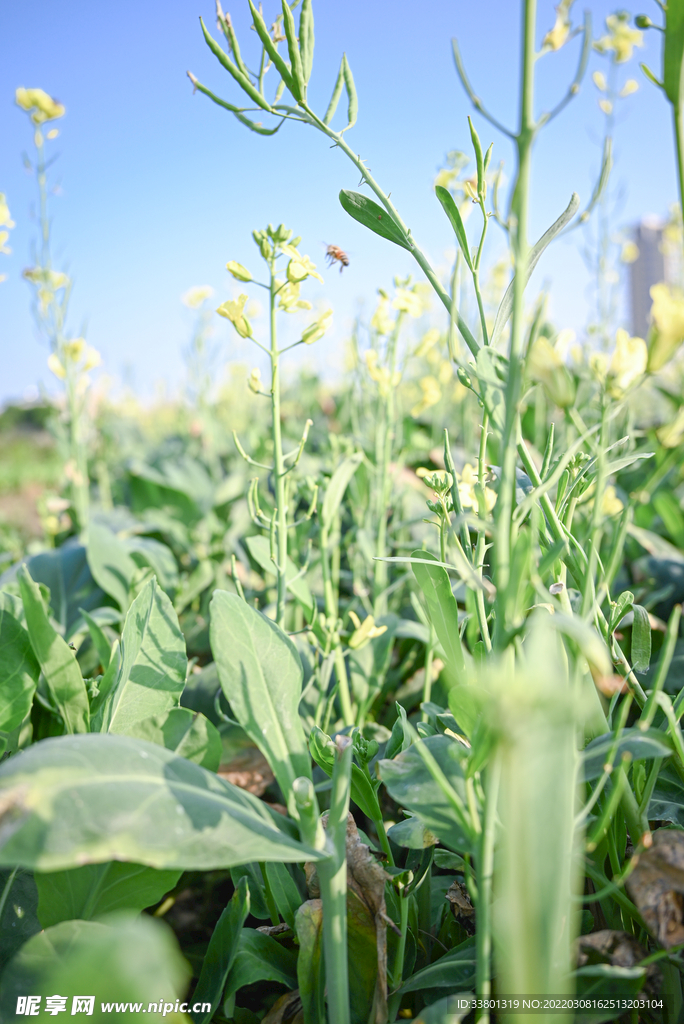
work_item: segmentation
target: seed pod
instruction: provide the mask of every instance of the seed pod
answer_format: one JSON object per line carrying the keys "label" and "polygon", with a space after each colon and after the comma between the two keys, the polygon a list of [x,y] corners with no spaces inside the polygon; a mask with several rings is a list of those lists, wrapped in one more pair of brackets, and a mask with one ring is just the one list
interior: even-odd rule
{"label": "seed pod", "polygon": [[323,120],[325,125],[329,125],[336,111],[342,91],[344,87],[344,68],[346,57],[343,57],[338,74],[330,102]]}
{"label": "seed pod", "polygon": [[299,101],[301,97],[298,87],[291,73],[272,40],[262,16],[253,4],[252,0],[248,0],[255,29],[267,53],[295,99]]}
{"label": "seed pod", "polygon": [[283,23],[287,41],[293,79],[296,84],[299,94],[292,93],[298,101],[305,100],[306,96],[306,83],[303,70],[301,55],[297,39],[294,18],[287,0],[282,0],[283,18]]}
{"label": "seed pod", "polygon": [[344,78],[344,82],[348,97],[348,122],[346,130],[352,127],[355,123],[357,119],[358,109],[358,99],[352,73],[345,53],[343,56],[342,67]]}
{"label": "seed pod", "polygon": [[301,54],[303,74],[305,83],[308,83],[311,75],[314,49],[314,29],[313,14],[311,0],[303,0],[300,18],[299,31],[299,41]]}
{"label": "seed pod", "polygon": [[470,117],[468,117],[470,132],[476,158],[478,185],[478,195],[483,195],[485,186],[484,165],[483,151],[479,137]]}
{"label": "seed pod", "polygon": [[272,108],[250,81],[229,58],[208,32],[201,17],[200,22],[202,30],[206,43],[222,65],[233,77],[243,90],[251,97],[258,106],[272,114]]}

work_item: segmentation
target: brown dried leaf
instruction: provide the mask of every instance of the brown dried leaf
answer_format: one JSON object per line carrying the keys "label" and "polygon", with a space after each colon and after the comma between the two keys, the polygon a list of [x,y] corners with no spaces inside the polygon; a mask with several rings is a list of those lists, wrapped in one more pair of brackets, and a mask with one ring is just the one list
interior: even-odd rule
{"label": "brown dried leaf", "polygon": [[653,846],[639,856],[638,863],[626,883],[628,890],[650,930],[666,949],[684,942],[684,831],[661,828],[653,833]]}
{"label": "brown dried leaf", "polygon": [[221,765],[217,774],[233,784],[253,794],[258,797],[262,796],[266,789],[274,781],[274,776],[268,763],[257,747],[246,747],[226,764]]}
{"label": "brown dried leaf", "polygon": [[282,922],[277,925],[267,925],[259,926],[255,929],[257,931],[277,939],[282,936],[292,934],[292,930],[288,924],[284,922]]}
{"label": "brown dried leaf", "polygon": [[445,897],[449,902],[451,912],[456,919],[464,928],[469,935],[475,934],[475,910],[473,906],[466,886],[455,880],[446,892]]}
{"label": "brown dried leaf", "polygon": [[303,1024],[304,1020],[302,1005],[298,990],[295,990],[280,997],[262,1020],[262,1024]]}
{"label": "brown dried leaf", "polygon": [[[637,966],[648,954],[634,937],[623,931],[606,929],[586,935],[581,935],[577,941],[577,961],[578,967],[601,962],[620,967],[631,968]],[[656,992],[660,987],[661,977],[660,971],[654,963],[646,967],[646,988]]]}

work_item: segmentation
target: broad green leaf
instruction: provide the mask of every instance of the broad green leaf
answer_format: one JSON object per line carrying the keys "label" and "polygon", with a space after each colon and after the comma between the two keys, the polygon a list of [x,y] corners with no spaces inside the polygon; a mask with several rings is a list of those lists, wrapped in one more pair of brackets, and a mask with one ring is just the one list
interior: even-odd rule
{"label": "broad green leaf", "polygon": [[29,713],[40,672],[40,667],[33,652],[27,631],[13,615],[0,606],[0,732],[9,733],[19,726]]}
{"label": "broad green leaf", "polygon": [[[293,817],[297,817],[291,785],[298,776],[311,777],[310,762],[304,733],[298,711],[303,677],[301,662],[295,645],[273,622],[237,596],[224,591],[215,591],[210,607],[211,621],[210,633],[212,649],[223,691],[235,718],[268,760]],[[245,860],[261,859],[245,856]]]}
{"label": "broad green leaf", "polygon": [[433,963],[414,974],[401,988],[402,994],[416,991],[445,988],[454,991],[466,989],[474,985],[475,975],[476,956],[474,939],[469,939],[440,958]]}
{"label": "broad green leaf", "polygon": [[476,361],[476,373],[479,385],[480,396],[484,402],[492,424],[499,430],[503,430],[505,417],[505,395],[509,369],[508,359],[502,354],[490,346],[481,346],[477,354]]}
{"label": "broad green leaf", "polygon": [[123,612],[127,610],[129,603],[129,592],[138,567],[128,552],[125,543],[111,530],[102,524],[94,523],[89,528],[87,549],[88,563],[94,578],[101,588],[115,600]]}
{"label": "broad green leaf", "polygon": [[170,710],[129,725],[126,735],[157,744],[211,771],[218,771],[222,750],[222,743],[220,734],[214,725],[201,713],[182,707],[175,707]]}
{"label": "broad green leaf", "polygon": [[419,818],[430,832],[437,836],[442,843],[457,852],[471,852],[473,840],[470,825],[466,817],[467,800],[463,767],[461,763],[465,749],[455,740],[447,736],[437,735],[420,741],[435,760],[451,793],[451,800],[435,779],[417,749],[415,744],[392,760],[382,760],[377,763],[376,772],[397,804]]}
{"label": "broad green leaf", "polygon": [[459,992],[459,993],[443,998],[419,1011],[418,1016],[413,1019],[413,1024],[444,1024],[445,1020],[452,1024],[459,1024],[470,1013],[475,997],[469,992]]}
{"label": "broad green leaf", "polygon": [[[412,570],[427,602],[429,617],[445,655],[446,663],[455,681],[460,682],[465,678],[465,662],[460,637],[457,604],[452,592],[449,577],[445,569],[438,565],[432,566],[423,562],[412,562]],[[430,560],[433,556],[422,550],[415,550],[410,557]]]}
{"label": "broad green leaf", "polygon": [[[288,556],[286,566],[286,580],[287,588],[298,601],[305,611],[308,621],[312,618],[315,605],[315,601],[305,577],[299,575],[299,571],[292,559]],[[271,558],[271,548],[269,538],[262,536],[253,536],[246,538],[246,544],[250,554],[264,571],[275,575],[276,571],[275,566]]]}
{"label": "broad green leaf", "polygon": [[174,554],[167,545],[149,537],[133,536],[126,539],[125,547],[134,562],[138,567],[149,566],[155,574],[162,589],[167,592],[175,591],[179,584],[179,577],[178,568]]}
{"label": "broad green leaf", "polygon": [[[91,1019],[103,1021],[124,1016],[115,1010],[115,1004],[135,1002],[142,1005],[137,1011],[126,1008],[125,1021],[148,1023],[164,1020],[164,1005],[167,1013],[174,1009],[176,999],[182,999],[189,979],[189,968],[181,954],[172,930],[162,922],[149,917],[124,913],[111,915],[104,921],[70,921],[61,923],[31,938],[7,966],[0,980],[0,1020],[14,1020],[19,995],[53,996],[57,993],[67,1000],[65,1016],[71,1014],[73,997],[94,996],[96,1010]],[[157,1003],[157,1012],[149,1009],[149,1002]],[[111,1005],[110,1013],[100,1007],[102,1003]]]}
{"label": "broad green leaf", "polygon": [[0,974],[6,964],[29,938],[41,930],[41,925],[37,916],[38,894],[33,874],[20,868],[2,868],[0,872]]}
{"label": "broad green leaf", "polygon": [[321,522],[324,529],[330,530],[335,516],[339,508],[350,481],[364,457],[362,451],[344,459],[334,472],[327,486],[321,512]]}
{"label": "broad green leaf", "polygon": [[297,963],[297,972],[298,986],[303,1008],[304,1024],[318,1024],[325,1019],[322,943],[322,922],[323,912],[321,899],[315,899],[303,903],[298,910],[295,919],[295,928],[299,946],[299,953]]}
{"label": "broad green leaf", "polygon": [[257,863],[249,863],[236,866],[230,869],[231,878],[235,887],[239,885],[241,879],[245,878],[248,886],[250,903],[250,915],[260,920],[266,921],[270,919],[270,912],[266,902],[265,889],[261,866]]}
{"label": "broad green leaf", "polygon": [[208,1024],[218,1008],[227,978],[238,950],[242,928],[250,910],[250,899],[247,879],[243,877],[238,883],[230,901],[222,913],[213,931],[208,948],[203,960],[199,979],[193,994],[193,1003],[211,1003],[211,1010],[207,1012],[192,1012],[193,1024]]}
{"label": "broad green leaf", "polygon": [[622,619],[632,607],[634,600],[634,595],[629,591],[624,591],[618,597],[614,605],[611,609],[609,628],[611,633],[616,629]]}
{"label": "broad green leaf", "polygon": [[[33,556],[26,561],[31,577],[36,583],[45,585],[50,591],[50,611],[64,637],[69,640],[74,623],[80,618],[79,607],[90,611],[101,606],[105,595],[93,578],[88,565],[85,547],[69,540],[65,545]],[[18,575],[14,567],[0,578],[0,585]]]}
{"label": "broad green leaf", "polygon": [[342,207],[352,218],[382,237],[410,251],[411,245],[405,233],[385,210],[376,203],[359,193],[344,189],[339,192],[339,197]]}
{"label": "broad green leaf", "polygon": [[265,873],[280,915],[288,924],[291,928],[294,928],[295,915],[303,900],[295,882],[290,872],[285,864],[274,862],[265,864]]}
{"label": "broad green leaf", "polygon": [[[526,268],[525,283],[526,285],[531,275],[544,251],[553,240],[567,225],[574,216],[578,209],[580,204],[579,196],[574,192],[567,207],[560,216],[530,249]],[[500,338],[513,309],[514,278],[510,283],[500,303],[490,341],[491,346],[495,345]]]}
{"label": "broad green leaf", "polygon": [[[630,754],[633,761],[666,758],[672,755],[672,746],[668,735],[656,729],[642,731],[637,727],[623,730],[618,745],[614,763],[618,765],[624,753]],[[600,736],[591,741],[583,750],[581,756],[584,780],[588,782],[598,778],[602,773],[615,738],[611,732],[604,736]]]}
{"label": "broad green leaf", "polygon": [[187,674],[187,661],[184,638],[180,630],[177,617],[170,600],[152,578],[144,587],[129,609],[124,625],[121,648],[122,658],[118,676],[106,700],[103,715],[103,732],[126,733],[129,728],[135,728],[141,720],[165,712],[178,705]]}
{"label": "broad green leaf", "polygon": [[145,865],[112,861],[107,863],[90,864],[64,871],[52,872],[36,872],[34,876],[39,898],[38,916],[43,929],[72,919],[91,920],[112,912],[124,910],[140,911],[154,905],[175,887],[181,874],[181,870],[159,870]]}
{"label": "broad green leaf", "polygon": [[684,54],[684,9],[680,3],[673,2],[666,5],[665,16],[665,35],[663,53],[663,88],[671,104],[677,109],[684,107],[684,76],[683,72]]}
{"label": "broad green leaf", "polygon": [[651,628],[649,615],[646,609],[634,603],[631,645],[631,657],[632,667],[635,672],[646,672],[649,668],[651,653]]}
{"label": "broad green leaf", "polygon": [[89,713],[87,690],[74,654],[49,621],[40,593],[38,584],[33,581],[25,565],[21,567],[18,576],[21,594],[26,616],[28,632],[34,653],[43,673],[52,698],[63,719],[66,733],[80,733],[88,731]]}
{"label": "broad green leaf", "polygon": [[300,844],[274,824],[275,816],[262,801],[164,748],[125,736],[92,734],[43,740],[0,766],[0,866],[18,865],[44,871],[62,870],[88,863],[122,860],[165,869],[203,870],[228,867],[251,861],[299,861],[319,859],[323,855]]}
{"label": "broad green leaf", "polygon": [[296,952],[286,948],[269,935],[244,927],[240,933],[238,950],[226,982],[224,996],[226,1001],[241,988],[259,981],[274,981],[285,985],[292,990],[297,985],[296,968]]}
{"label": "broad green leaf", "polygon": [[388,836],[396,845],[410,849],[421,850],[435,845],[437,839],[416,816],[412,815],[392,826],[388,831]]}
{"label": "broad green leaf", "polygon": [[90,732],[96,732],[106,731],[104,724],[104,718],[108,705],[108,698],[118,678],[121,666],[121,649],[119,640],[115,640],[111,650],[110,662],[102,677],[97,683],[97,691],[92,695],[90,710]]}
{"label": "broad green leaf", "polygon": [[[387,960],[386,951],[386,930],[383,922],[376,924],[374,909],[350,886],[347,891],[347,931],[349,964],[353,965],[350,974],[353,979],[349,995],[351,1024],[365,1024],[372,1019],[373,1006],[377,1008],[377,1019],[385,1021],[387,1017],[387,1007],[386,1003],[387,985],[385,973]],[[383,975],[379,976],[379,960]],[[372,895],[368,898],[372,905]]]}
{"label": "broad green leaf", "polygon": [[472,270],[473,268],[468,242],[466,230],[459,210],[450,192],[442,186],[435,186],[435,192],[439,201],[447,216],[456,235],[458,242],[468,267]]}
{"label": "broad green leaf", "polygon": [[112,648],[104,632],[98,623],[85,611],[81,609],[82,616],[87,626],[91,640],[97,652],[102,667],[105,672],[111,660]]}
{"label": "broad green leaf", "polygon": [[602,963],[597,963],[578,968],[574,973],[577,998],[593,1001],[596,1008],[577,1012],[574,1018],[575,1024],[597,1024],[615,1020],[615,1010],[601,1009],[605,1004],[617,1000],[633,1000],[642,989],[646,981],[646,967],[625,967]]}

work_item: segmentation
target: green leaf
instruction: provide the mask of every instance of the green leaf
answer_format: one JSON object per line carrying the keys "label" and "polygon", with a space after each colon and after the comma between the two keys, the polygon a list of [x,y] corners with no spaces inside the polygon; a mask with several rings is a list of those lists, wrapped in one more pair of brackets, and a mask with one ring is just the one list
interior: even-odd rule
{"label": "green leaf", "polygon": [[214,583],[214,564],[208,560],[202,560],[183,581],[174,601],[175,610],[179,614],[201,594]]}
{"label": "green leaf", "polygon": [[175,591],[179,585],[179,577],[178,568],[174,554],[167,545],[151,537],[139,536],[133,536],[126,539],[125,547],[136,565],[140,568],[149,566],[155,574],[162,589],[167,592]]}
{"label": "green leaf", "polygon": [[165,712],[177,705],[184,686],[187,672],[187,662],[184,638],[180,630],[177,617],[170,600],[159,587],[153,577],[143,588],[129,609],[123,629],[121,650],[122,656],[118,677],[105,701],[102,730],[114,733],[125,733],[142,719]]}
{"label": "green leaf", "polygon": [[36,872],[34,877],[39,896],[38,915],[41,924],[45,929],[70,919],[91,920],[111,912],[125,910],[141,911],[155,904],[177,885],[181,870],[159,870],[144,865],[111,861],[107,863],[86,865],[66,871],[50,872]]}
{"label": "green leaf", "polygon": [[658,80],[654,73],[648,67],[644,62],[640,62],[639,66],[644,74],[653,84],[662,89],[664,89],[664,83]]}
{"label": "green leaf", "polygon": [[348,121],[347,125],[343,131],[350,129],[356,123],[358,112],[358,99],[354,81],[350,67],[345,53],[342,60],[342,71],[348,98]]}
{"label": "green leaf", "polygon": [[665,35],[663,53],[663,88],[671,104],[677,109],[681,109],[684,105],[684,78],[683,74],[684,52],[684,9],[680,3],[670,3],[666,5],[665,20]]}
{"label": "green leaf", "polygon": [[413,1019],[413,1024],[443,1024],[447,1019],[450,1024],[459,1024],[470,1012],[474,1002],[474,996],[469,992],[459,992],[459,993],[443,998],[419,1011],[418,1016]]}
{"label": "green leaf", "polygon": [[457,992],[471,987],[475,982],[475,971],[476,959],[474,943],[474,939],[469,939],[428,966],[417,972],[403,985],[401,990],[402,994],[416,991],[444,988]]}
{"label": "green leaf", "polygon": [[292,989],[297,986],[296,965],[296,951],[285,948],[273,938],[265,934],[249,928],[242,928],[239,939],[239,947],[227,979],[224,995],[226,1000],[244,986],[260,981],[272,981],[281,983]]}
{"label": "green leaf", "polygon": [[[292,784],[297,777],[304,776],[311,778],[310,762],[304,733],[298,711],[303,677],[301,662],[295,645],[277,625],[237,596],[224,591],[216,591],[210,605],[211,622],[210,633],[212,649],[223,691],[235,718],[268,760],[293,817],[298,817],[292,791]],[[261,859],[246,856],[245,860]]]}
{"label": "green leaf", "polygon": [[0,606],[0,733],[10,733],[19,726],[29,714],[40,673],[40,667],[33,652],[28,633],[17,619],[4,606]]}
{"label": "green leaf", "polygon": [[247,879],[243,877],[238,883],[229,904],[222,913],[213,931],[208,948],[203,960],[200,976],[193,995],[193,1003],[211,1003],[211,1009],[208,1013],[192,1012],[193,1024],[208,1024],[218,1008],[228,975],[232,966],[239,947],[241,931],[250,910],[250,899]]}
{"label": "green leaf", "polygon": [[322,944],[322,901],[318,899],[305,902],[298,909],[295,920],[295,928],[299,945],[299,953],[297,963],[297,979],[303,1010],[304,1024],[318,1024],[325,1019]]}
{"label": "green leaf", "polygon": [[327,486],[321,512],[321,524],[326,531],[330,530],[347,488],[356,471],[364,458],[363,452],[358,452],[344,459],[334,472]]}
{"label": "green leaf", "polygon": [[[449,577],[445,569],[439,565],[431,566],[422,562],[412,562],[412,570],[427,602],[429,618],[444,652],[446,663],[455,681],[462,682],[465,676],[465,662],[460,637],[458,617],[458,607],[452,592]],[[427,561],[434,557],[427,551],[417,550],[412,553],[412,558],[421,558]]]}
{"label": "green leaf", "polygon": [[87,551],[88,563],[94,578],[100,587],[115,600],[124,613],[128,609],[129,603],[129,592],[138,567],[129,554],[124,543],[110,529],[94,522],[89,528]]}
{"label": "green leaf", "polygon": [[[580,202],[578,194],[573,193],[567,207],[561,215],[530,249],[526,268],[525,283],[526,285],[531,275],[544,251],[553,240],[566,226],[574,216],[579,207]],[[494,346],[500,338],[513,310],[514,278],[510,283],[500,303],[490,341],[490,345]]]}
{"label": "green leaf", "polygon": [[314,50],[314,24],[312,6],[311,0],[303,0],[300,17],[299,32],[299,41],[301,52],[303,74],[305,83],[308,83],[311,75]]}
{"label": "green leaf", "polygon": [[382,780],[391,796],[401,807],[410,810],[445,845],[457,852],[471,852],[473,840],[470,825],[465,816],[467,801],[464,772],[461,761],[467,751],[455,740],[447,736],[437,735],[420,741],[435,760],[451,793],[451,800],[435,779],[417,749],[415,744],[392,760],[382,760],[377,763],[376,773]]}
{"label": "green leaf", "polygon": [[38,585],[32,579],[26,566],[22,566],[18,573],[19,584],[27,622],[28,632],[33,650],[44,676],[51,696],[63,719],[66,733],[80,733],[88,731],[89,713],[87,690],[74,654],[49,621]]}
{"label": "green leaf", "polygon": [[254,27],[267,53],[287,87],[298,103],[302,98],[298,85],[286,63],[281,56],[272,40],[265,22],[261,14],[255,7],[252,0],[248,0]]}
{"label": "green leaf", "polygon": [[[312,619],[315,605],[315,601],[305,577],[299,575],[299,571],[292,559],[288,556],[286,566],[286,582],[287,588],[297,600],[304,610],[308,621]],[[262,536],[254,536],[246,538],[246,544],[251,556],[264,571],[275,575],[276,569],[271,557],[271,548],[269,538]]]}
{"label": "green leaf", "polygon": [[[61,923],[31,938],[7,966],[0,980],[0,1020],[14,1019],[19,996],[29,993],[42,996],[53,996],[56,992],[67,999],[66,1014],[71,1013],[73,997],[94,996],[95,1008],[94,1019],[118,1018],[114,1005],[123,1001],[143,1004],[139,1010],[127,1010],[125,1020],[145,1024],[164,1020],[164,1006],[174,1009],[176,999],[182,999],[189,979],[189,970],[170,928],[154,918],[123,913],[109,916],[105,922],[75,920]],[[112,1003],[111,1013],[100,1012],[101,1003]],[[157,1012],[147,1010],[150,1002],[158,1004]]]}
{"label": "green leaf", "polygon": [[98,623],[85,610],[81,609],[81,613],[87,626],[90,637],[99,659],[101,667],[106,671],[111,661],[112,647],[104,632]]}
{"label": "green leaf", "polygon": [[447,189],[442,186],[435,186],[435,192],[448,218],[455,233],[460,247],[468,267],[472,272],[473,266],[466,231],[460,212],[452,196]]}
{"label": "green leaf", "polygon": [[[646,979],[646,967],[624,967],[603,963],[586,965],[573,972],[576,983],[576,998],[590,1000],[599,1007],[616,1000],[627,1000],[631,1002],[644,986]],[[575,1024],[597,1024],[615,1020],[615,1011],[607,1009],[586,1010],[577,1012],[574,1018]]]}
{"label": "green leaf", "polygon": [[632,607],[634,600],[634,596],[630,591],[625,591],[620,594],[611,610],[609,625],[609,633],[613,633],[622,619]]}
{"label": "green leaf", "polygon": [[0,869],[0,974],[6,964],[29,938],[41,930],[41,925],[37,916],[38,894],[33,874],[20,868]]}
{"label": "green leaf", "polygon": [[498,430],[503,430],[505,417],[505,397],[509,368],[508,359],[502,354],[490,346],[481,346],[477,354],[476,361],[476,373],[479,385],[480,396],[484,402],[491,421]]}
{"label": "green leaf", "polygon": [[129,725],[125,734],[145,741],[155,743],[211,771],[218,771],[222,751],[222,743],[220,734],[214,725],[201,713],[182,707],[175,707],[170,710]]}
{"label": "green leaf", "polygon": [[229,867],[250,861],[299,861],[320,859],[322,854],[302,845],[274,824],[278,812],[271,812],[262,801],[170,751],[126,736],[92,734],[43,740],[0,766],[0,866],[17,865],[43,871],[63,870],[87,863],[122,860],[164,869],[204,870]]}
{"label": "green leaf", "polygon": [[279,914],[290,927],[294,928],[295,917],[296,913],[303,901],[293,877],[285,864],[274,862],[265,864],[265,871]]}
{"label": "green leaf", "polygon": [[631,657],[632,667],[635,672],[646,672],[649,668],[651,653],[651,628],[649,615],[646,609],[634,603],[633,610],[634,617],[632,627],[631,650]]}
{"label": "green leaf", "polygon": [[50,590],[50,610],[63,636],[68,640],[72,632],[73,626],[80,617],[80,607],[90,611],[101,606],[104,598],[104,593],[96,583],[88,566],[86,549],[81,545],[67,542],[64,546],[38,554],[27,560],[27,564],[31,577],[36,583],[45,585]]}
{"label": "green leaf", "polygon": [[389,828],[388,833],[389,838],[397,845],[408,849],[421,850],[435,845],[437,839],[416,816],[411,815],[406,819],[401,821]]}
{"label": "green leaf", "polygon": [[359,193],[342,189],[339,194],[339,199],[344,210],[354,219],[380,236],[410,251],[412,246],[405,233],[385,210],[376,203]]}
{"label": "green leaf", "polygon": [[[618,765],[623,754],[629,753],[634,761],[669,757],[672,753],[672,747],[668,736],[659,730],[653,729],[642,731],[637,727],[623,730],[618,745],[614,764]],[[598,778],[602,773],[614,740],[614,735],[609,733],[593,740],[583,749],[582,756],[584,781],[589,782]]]}

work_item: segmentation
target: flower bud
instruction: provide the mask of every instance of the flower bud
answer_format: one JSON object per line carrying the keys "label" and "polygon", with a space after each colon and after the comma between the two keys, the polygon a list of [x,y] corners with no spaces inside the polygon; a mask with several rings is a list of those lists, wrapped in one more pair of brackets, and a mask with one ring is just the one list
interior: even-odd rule
{"label": "flower bud", "polygon": [[316,321],[308,326],[303,333],[301,340],[306,344],[312,344],[323,336],[330,325],[330,320],[333,312],[330,308]]}
{"label": "flower bud", "polygon": [[231,259],[226,265],[226,268],[233,277],[242,282],[249,282],[253,279],[251,272],[246,269],[243,265]]}

